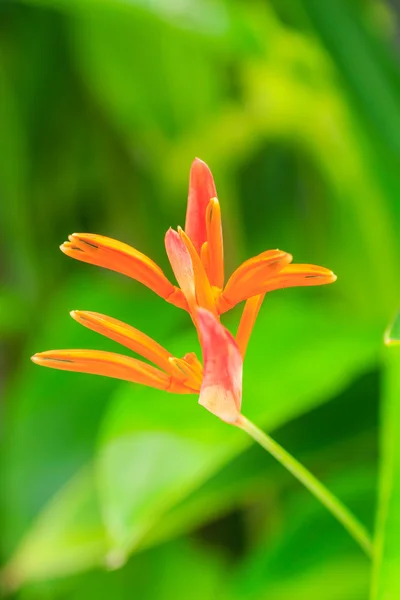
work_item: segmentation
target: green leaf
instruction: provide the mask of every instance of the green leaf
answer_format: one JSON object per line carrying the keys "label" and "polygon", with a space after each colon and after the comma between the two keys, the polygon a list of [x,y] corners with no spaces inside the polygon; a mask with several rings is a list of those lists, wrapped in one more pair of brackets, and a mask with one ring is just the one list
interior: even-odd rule
{"label": "green leaf", "polygon": [[[368,560],[359,553],[349,537],[343,536],[338,525],[315,500],[305,493],[300,496],[295,494],[285,506],[280,505],[278,519],[285,521],[285,527],[277,527],[271,536],[259,536],[259,543],[246,557],[235,573],[232,586],[236,597],[242,600],[257,600],[262,597],[271,600],[305,600],[317,598],[323,598],[327,600],[338,600],[344,598],[364,600],[368,587],[370,566]],[[372,469],[347,469],[329,483],[329,487],[354,509],[365,511],[366,504],[373,502],[375,487],[375,474]],[[274,522],[268,524],[273,528]]]}
{"label": "green leaf", "polygon": [[229,24],[228,15],[228,9],[224,2],[209,0],[192,0],[190,12],[185,5],[172,5],[161,0],[152,1],[146,0],[18,0],[19,3],[36,6],[50,7],[67,13],[92,15],[97,14],[118,14],[128,18],[139,13],[146,14],[183,29],[217,37],[225,35]]}
{"label": "green leaf", "polygon": [[385,334],[385,341],[388,347],[386,351],[385,360],[386,365],[381,413],[381,465],[379,503],[376,533],[376,554],[374,564],[374,573],[372,587],[372,600],[387,600],[400,597],[400,547],[399,543],[400,535],[400,517],[399,513],[400,499],[400,313]]}
{"label": "green leaf", "polygon": [[387,329],[384,336],[384,341],[387,346],[392,346],[400,344],[400,310],[396,315],[393,321]]}
{"label": "green leaf", "polygon": [[3,143],[3,151],[0,157],[0,176],[3,200],[0,204],[0,226],[1,238],[7,251],[7,259],[19,284],[26,295],[29,288],[26,283],[31,284],[36,266],[37,252],[33,238],[28,207],[28,199],[27,182],[28,178],[27,137],[21,112],[20,102],[6,68],[7,64],[1,52],[0,57],[0,86],[2,90],[0,97],[0,127],[2,131]]}
{"label": "green leaf", "polygon": [[11,287],[0,288],[0,335],[4,339],[17,333],[24,332],[28,324],[27,304],[26,300]]}
{"label": "green leaf", "polygon": [[[139,544],[141,538],[171,507],[195,489],[250,444],[250,440],[239,431],[226,425],[198,406],[194,396],[172,396],[142,388],[135,399],[131,391],[122,391],[115,399],[104,424],[103,442],[99,450],[98,477],[104,517],[110,536],[113,551],[126,554]],[[243,410],[256,422],[270,430],[317,406],[345,387],[357,374],[369,367],[374,360],[375,336],[354,324],[343,323],[343,319],[310,307],[276,305],[270,300],[269,310],[260,320],[256,328],[244,369],[244,397]],[[180,351],[191,351],[192,345],[188,338]]]}
{"label": "green leaf", "polygon": [[[274,431],[273,436],[316,475],[324,479],[342,470],[342,464],[355,469],[367,465],[371,468],[375,463],[376,396],[378,382],[376,376],[363,377],[332,402],[317,407],[310,412]],[[261,448],[256,445],[248,449],[226,465],[217,473],[166,513],[148,533],[141,543],[146,547],[197,528],[228,513],[249,500],[254,501],[262,495],[282,496],[282,487],[289,487],[295,495],[307,493],[274,459],[267,456]],[[362,512],[363,521],[369,525],[373,524],[374,506],[367,515],[364,506]],[[343,413],[359,414],[357,419],[343,420]],[[358,450],[363,444],[363,453]],[[342,530],[342,536],[348,535]]]}
{"label": "green leaf", "polygon": [[[91,521],[98,519],[97,525],[89,530],[81,520],[85,506],[98,506],[95,476],[92,467],[88,467],[63,487],[44,509],[21,544],[11,563],[15,583],[25,584],[34,581],[48,581],[63,574],[75,573],[105,563],[108,545],[105,535],[98,535],[104,528],[97,508],[91,513]],[[253,446],[224,466],[221,470],[165,513],[140,542],[140,551],[192,530],[231,511],[238,506],[259,500],[265,506],[267,494],[283,503],[289,489],[296,498],[307,498],[307,492],[300,487],[291,476],[257,446]],[[332,403],[321,405],[295,422],[287,425],[276,433],[277,438],[316,473],[323,473],[324,477],[343,472],[340,466],[344,462],[348,468],[362,469],[364,464],[371,466],[371,446],[373,442],[371,431],[375,424],[375,386],[369,377],[358,382]],[[362,401],[363,412],[358,419],[343,423],[343,411],[355,413],[359,410]],[[66,524],[78,544],[65,548]],[[366,522],[370,522],[372,513],[366,515],[367,503],[365,497],[360,513]],[[337,537],[347,537],[340,527],[333,522]],[[81,563],[79,558],[86,549],[90,549]],[[364,451],[359,453],[361,435]],[[318,428],[317,440],[314,433]],[[49,535],[43,524],[50,530]]]}
{"label": "green leaf", "polygon": [[2,573],[2,579],[6,587],[11,590],[19,587],[27,582],[45,580],[84,570],[104,563],[104,557],[107,546],[106,533],[102,523],[98,501],[95,493],[94,470],[88,466],[67,483],[51,500],[22,541],[17,551]]}
{"label": "green leaf", "polygon": [[[375,135],[383,138],[388,146],[393,148],[398,156],[400,152],[400,139],[399,134],[400,118],[399,103],[400,91],[398,69],[389,64],[393,62],[393,52],[384,52],[384,46],[377,35],[373,36],[363,22],[361,11],[365,8],[360,4],[361,10],[357,8],[357,3],[340,0],[323,4],[317,0],[301,0],[309,16],[316,26],[318,33],[322,38],[340,67],[346,82],[355,95],[361,109],[373,123],[375,127]],[[382,60],[385,53],[386,60]]]}
{"label": "green leaf", "polygon": [[130,323],[163,343],[178,326],[181,312],[147,292],[144,298],[133,294],[132,289],[136,286],[118,276],[111,276],[90,266],[80,265],[79,276],[65,282],[54,296],[51,306],[38,314],[31,336],[21,354],[21,363],[17,369],[14,381],[7,391],[7,409],[5,413],[5,434],[3,438],[1,460],[7,464],[1,470],[0,499],[2,508],[8,516],[2,530],[2,543],[8,556],[33,519],[58,489],[92,458],[100,421],[111,394],[123,384],[117,380],[83,374],[69,373],[37,367],[28,358],[35,352],[56,348],[93,348],[123,352],[120,346],[86,329],[73,321],[68,314],[71,309],[94,310]]}
{"label": "green leaf", "polygon": [[[203,40],[171,25],[163,14],[161,19],[150,10],[139,10],[133,2],[129,10],[120,10],[114,5],[108,10],[91,11],[70,22],[70,37],[77,70],[122,140],[126,140],[129,148],[134,144],[152,156],[152,164],[162,161],[167,141],[203,126],[211,111],[215,110],[227,85],[221,68],[220,77],[216,78],[213,69],[213,50],[206,46],[208,39]],[[217,18],[214,22],[217,31],[220,27]],[[110,41],[104,46],[104,38]],[[159,160],[153,160],[158,153]],[[137,60],[139,54],[142,60]]]}

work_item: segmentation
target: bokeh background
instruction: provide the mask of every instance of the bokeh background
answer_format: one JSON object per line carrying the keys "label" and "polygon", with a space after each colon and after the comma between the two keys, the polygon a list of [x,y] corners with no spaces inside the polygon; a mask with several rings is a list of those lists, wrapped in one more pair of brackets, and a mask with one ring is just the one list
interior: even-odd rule
{"label": "bokeh background", "polygon": [[[168,226],[184,225],[189,168],[196,155],[213,169],[223,213],[227,272],[254,254],[276,246],[293,254],[296,261],[326,265],[338,274],[334,286],[276,291],[267,297],[251,339],[244,370],[243,411],[318,475],[373,531],[378,495],[379,436],[384,437],[379,416],[383,390],[382,334],[400,301],[400,91],[398,25],[395,7],[379,0],[146,0],[3,0],[0,6],[0,312],[2,404],[1,534],[2,584],[5,594],[25,600],[141,599],[242,600],[366,600],[370,583],[371,564],[344,530],[295,479],[262,450],[197,405],[195,396],[178,397],[104,378],[37,368],[28,359],[33,352],[56,348],[81,347],[117,350],[117,346],[73,322],[67,312],[74,309],[96,310],[133,324],[179,355],[197,348],[188,317],[130,279],[66,258],[57,248],[74,230],[99,233],[125,241],[154,258],[171,277],[162,241]],[[234,330],[238,316],[225,321]]]}

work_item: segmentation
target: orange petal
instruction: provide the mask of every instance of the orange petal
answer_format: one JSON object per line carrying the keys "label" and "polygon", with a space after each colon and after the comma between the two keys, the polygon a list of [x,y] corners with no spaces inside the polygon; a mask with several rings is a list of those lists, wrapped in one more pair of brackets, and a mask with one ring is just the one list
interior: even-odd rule
{"label": "orange petal", "polygon": [[207,252],[207,265],[206,269],[209,279],[211,285],[222,289],[224,282],[224,265],[223,242],[220,205],[217,198],[212,198],[207,206],[206,217],[207,239],[208,243]]}
{"label": "orange petal", "polygon": [[147,359],[171,375],[179,379],[181,374],[179,369],[174,368],[170,361],[172,354],[151,338],[135,328],[111,317],[94,312],[84,311],[72,311],[70,314],[76,321],[88,328],[126,347]]}
{"label": "orange petal", "polygon": [[106,268],[128,276],[140,282],[150,288],[157,294],[169,302],[182,308],[187,308],[182,292],[168,280],[158,265],[145,255],[128,245],[110,238],[94,234],[75,234],[69,235],[69,241],[61,245],[61,250],[67,255],[78,260]]}
{"label": "orange petal", "polygon": [[171,378],[165,373],[154,367],[134,358],[108,352],[95,350],[56,350],[35,354],[31,360],[37,364],[55,369],[101,375],[105,376],[142,384],[159,389],[166,390],[170,388]]}
{"label": "orange petal", "polygon": [[242,373],[243,361],[238,347],[233,337],[219,322],[212,313],[203,309],[198,309],[198,319],[203,355],[204,369],[203,380],[200,393],[199,403],[212,413],[228,423],[235,423],[240,414],[242,393]]}
{"label": "orange petal", "polygon": [[188,252],[191,260],[194,275],[196,299],[198,306],[205,308],[217,315],[213,292],[206,272],[202,263],[199,255],[196,251],[190,239],[184,231],[178,226],[178,233]]}
{"label": "orange petal", "polygon": [[170,228],[165,235],[165,244],[166,250],[173,272],[186,300],[192,314],[194,313],[196,305],[195,281],[192,261],[189,253],[183,241],[177,232]]}
{"label": "orange petal", "polygon": [[200,258],[205,270],[208,276],[209,272],[210,264],[208,241],[204,242],[201,248],[200,254]]}
{"label": "orange petal", "polygon": [[202,368],[200,371],[197,369],[197,365],[192,365],[189,361],[185,360],[185,357],[181,359],[175,357],[171,357],[170,361],[174,368],[179,370],[182,378],[181,382],[185,384],[185,386],[189,387],[194,390],[192,391],[199,392],[200,390],[202,379]]}
{"label": "orange petal", "polygon": [[296,264],[287,266],[265,283],[264,292],[266,292],[282,288],[302,286],[312,286],[328,284],[336,281],[337,277],[331,270],[316,265]]}
{"label": "orange petal", "polygon": [[184,355],[183,360],[190,365],[190,366],[195,373],[197,377],[201,380],[203,375],[203,367],[201,363],[194,352],[189,352]]}
{"label": "orange petal", "polygon": [[240,302],[251,297],[265,292],[266,283],[278,272],[291,262],[292,256],[284,251],[276,250],[269,250],[244,262],[232,275],[229,279],[218,302],[218,308],[220,313],[225,312]]}
{"label": "orange petal", "polygon": [[261,306],[265,296],[265,293],[252,297],[247,300],[243,311],[236,336],[236,342],[239,348],[242,358],[244,359],[247,348],[248,342]]}
{"label": "orange petal", "polygon": [[196,308],[198,305],[206,308],[216,313],[214,298],[208,278],[200,259],[191,241],[182,229],[178,226],[178,233],[170,228],[165,237],[166,250],[174,273],[189,306],[190,311],[194,319],[196,316]]}
{"label": "orange petal", "polygon": [[210,199],[217,195],[212,173],[206,163],[196,157],[191,166],[190,175],[188,201],[185,226],[185,231],[191,240],[197,252],[199,253],[203,244],[207,240],[206,221],[206,210]]}

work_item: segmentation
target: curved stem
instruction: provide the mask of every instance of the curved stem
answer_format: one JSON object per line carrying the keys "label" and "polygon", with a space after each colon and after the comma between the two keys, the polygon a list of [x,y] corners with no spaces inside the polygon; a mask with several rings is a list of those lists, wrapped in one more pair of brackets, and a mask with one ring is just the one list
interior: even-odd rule
{"label": "curved stem", "polygon": [[373,547],[372,540],[367,530],[347,508],[341,501],[337,498],[311,473],[276,442],[269,436],[257,427],[241,414],[236,425],[247,433],[266,450],[301,482],[336,518],[346,529],[369,557],[372,557]]}

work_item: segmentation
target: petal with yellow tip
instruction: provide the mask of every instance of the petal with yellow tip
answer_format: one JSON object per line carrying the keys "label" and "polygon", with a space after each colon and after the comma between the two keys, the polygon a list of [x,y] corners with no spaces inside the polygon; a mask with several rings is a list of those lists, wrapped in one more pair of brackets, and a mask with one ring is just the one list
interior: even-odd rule
{"label": "petal with yellow tip", "polygon": [[240,302],[253,296],[264,293],[265,289],[266,283],[287,265],[291,262],[292,256],[284,251],[276,250],[269,250],[244,262],[230,277],[218,301],[218,308],[220,313],[225,312]]}
{"label": "petal with yellow tip", "polygon": [[196,297],[194,273],[192,261],[189,253],[180,235],[170,227],[165,236],[165,245],[168,258],[177,281],[182,291],[191,312],[194,313],[196,305]]}
{"label": "petal with yellow tip", "polygon": [[170,361],[172,354],[151,338],[139,330],[116,319],[96,312],[75,310],[70,313],[73,319],[84,326],[126,347],[147,359],[171,375],[179,377],[180,373],[178,369],[174,369]]}
{"label": "petal with yellow tip", "polygon": [[187,308],[182,292],[167,279],[160,267],[153,261],[145,255],[127,244],[118,241],[101,235],[76,233],[69,236],[69,240],[59,247],[67,255],[78,260],[109,269],[128,276],[142,283],[164,299],[181,308]]}
{"label": "petal with yellow tip", "polygon": [[170,388],[171,380],[170,376],[153,366],[136,359],[118,354],[96,350],[54,350],[35,354],[31,359],[34,363],[44,366],[61,370],[100,375],[146,385],[152,387],[159,389],[166,390]]}
{"label": "petal with yellow tip", "polygon": [[212,313],[203,309],[198,309],[198,319],[204,364],[203,379],[198,403],[227,423],[235,423],[240,414],[242,394],[242,377],[243,361],[238,347],[233,337],[226,328],[222,326]]}
{"label": "petal with yellow tip", "polygon": [[263,291],[267,292],[283,288],[305,286],[312,286],[323,285],[335,282],[337,277],[331,270],[315,265],[297,264],[287,266],[266,282]]}
{"label": "petal with yellow tip", "polygon": [[201,363],[194,352],[188,352],[190,353],[186,353],[183,357],[183,360],[188,364],[189,364],[192,369],[196,374],[196,375],[201,381],[203,374],[203,367]]}
{"label": "petal with yellow tip", "polygon": [[194,392],[199,392],[201,384],[202,378],[202,373],[199,374],[193,366],[184,359],[177,358],[171,356],[170,361],[174,368],[179,370],[181,374],[180,382],[184,384],[186,387],[190,387]]}
{"label": "petal with yellow tip", "polygon": [[207,239],[206,222],[206,212],[210,199],[217,195],[212,173],[206,163],[197,158],[193,162],[191,167],[190,174],[188,200],[185,227],[185,231],[191,240],[198,254],[200,254],[201,248],[203,244]]}
{"label": "petal with yellow tip", "polygon": [[207,264],[206,269],[209,279],[211,285],[222,289],[224,282],[224,265],[223,242],[221,215],[220,205],[217,198],[212,198],[209,203],[207,208],[206,215],[207,241]]}
{"label": "petal with yellow tip", "polygon": [[182,240],[186,248],[191,260],[193,271],[195,287],[195,293],[198,306],[205,308],[217,315],[214,296],[206,271],[200,258],[187,234],[178,226],[178,234]]}

